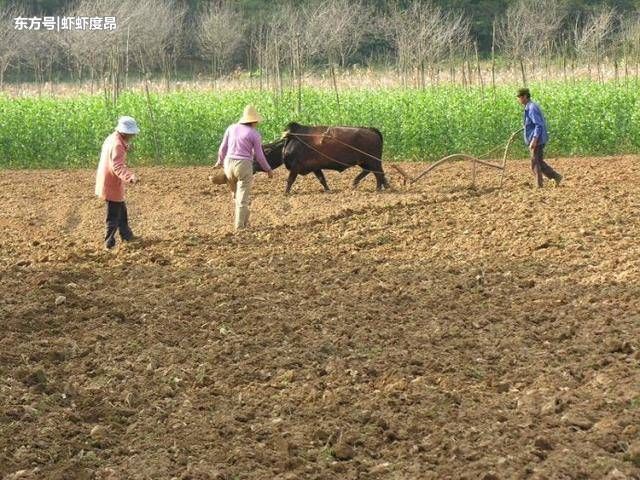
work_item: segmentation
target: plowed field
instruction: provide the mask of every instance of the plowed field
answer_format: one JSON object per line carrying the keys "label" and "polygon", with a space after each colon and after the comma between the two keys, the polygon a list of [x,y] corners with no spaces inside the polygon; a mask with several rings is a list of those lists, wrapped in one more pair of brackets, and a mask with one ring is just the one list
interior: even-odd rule
{"label": "plowed field", "polygon": [[[562,186],[533,189],[527,162],[511,162],[502,190],[494,172],[481,171],[476,189],[469,189],[469,165],[447,165],[408,190],[391,174],[396,191],[376,194],[371,176],[354,192],[349,186],[357,171],[326,174],[332,193],[324,194],[314,177],[299,178],[290,197],[284,196],[284,170],[271,181],[263,174],[256,176],[251,230],[238,236],[231,231],[233,208],[229,192],[207,182],[208,168],[138,168],[142,182],[128,192],[130,224],[141,240],[106,251],[102,245],[104,205],[93,197],[93,171],[1,171],[0,181],[0,478],[5,479],[616,479],[640,479],[640,164],[637,157],[553,159],[549,162],[567,177]],[[412,174],[424,170],[425,164],[406,164]]]}

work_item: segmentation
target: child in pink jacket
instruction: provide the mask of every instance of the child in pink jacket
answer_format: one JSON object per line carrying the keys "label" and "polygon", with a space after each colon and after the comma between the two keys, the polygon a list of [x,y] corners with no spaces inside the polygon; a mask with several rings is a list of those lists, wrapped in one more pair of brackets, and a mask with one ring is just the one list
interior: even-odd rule
{"label": "child in pink jacket", "polygon": [[105,246],[109,249],[116,245],[115,235],[118,230],[123,241],[130,241],[134,239],[133,233],[129,226],[125,201],[126,183],[135,184],[138,180],[137,176],[126,166],[126,158],[131,140],[140,132],[136,122],[132,117],[124,116],[119,119],[116,131],[107,137],[103,144],[99,163],[96,174],[96,181],[95,194],[100,198],[106,201],[107,208]]}

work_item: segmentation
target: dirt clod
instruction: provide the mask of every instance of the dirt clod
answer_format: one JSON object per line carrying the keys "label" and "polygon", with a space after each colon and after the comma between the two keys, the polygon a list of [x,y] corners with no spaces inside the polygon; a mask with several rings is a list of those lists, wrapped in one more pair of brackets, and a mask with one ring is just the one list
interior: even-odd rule
{"label": "dirt clod", "polygon": [[391,468],[391,464],[388,462],[384,462],[373,466],[369,469],[369,473],[372,474],[381,474],[389,472]]}
{"label": "dirt clod", "polygon": [[355,456],[355,452],[353,448],[349,445],[343,442],[339,442],[333,449],[333,455],[336,459],[345,461],[346,460],[351,460]]}
{"label": "dirt clod", "polygon": [[539,436],[541,437],[537,437],[534,441],[534,446],[539,449],[542,450],[551,450],[553,449],[553,445],[551,441],[546,437],[545,437]]}
{"label": "dirt clod", "polygon": [[563,416],[562,416],[561,420],[564,424],[569,426],[576,427],[582,430],[590,430],[595,423],[590,419],[581,415],[569,413]]}
{"label": "dirt clod", "polygon": [[482,480],[500,480],[500,478],[496,473],[492,472],[488,472],[482,476]]}

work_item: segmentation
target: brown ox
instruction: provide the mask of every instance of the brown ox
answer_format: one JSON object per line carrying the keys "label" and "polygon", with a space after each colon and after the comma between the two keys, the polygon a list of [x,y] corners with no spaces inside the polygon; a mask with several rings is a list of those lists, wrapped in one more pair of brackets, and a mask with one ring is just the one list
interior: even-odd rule
{"label": "brown ox", "polygon": [[265,154],[270,165],[275,168],[283,163],[290,172],[287,182],[286,193],[289,193],[297,176],[313,172],[327,192],[329,188],[322,170],[328,169],[340,172],[352,166],[359,165],[362,169],[353,182],[354,189],[364,177],[371,173],[376,177],[377,189],[390,188],[382,168],[381,158],[383,143],[382,135],[378,130],[373,128],[306,126],[290,122],[285,132],[285,144],[272,144],[270,149],[265,148]]}

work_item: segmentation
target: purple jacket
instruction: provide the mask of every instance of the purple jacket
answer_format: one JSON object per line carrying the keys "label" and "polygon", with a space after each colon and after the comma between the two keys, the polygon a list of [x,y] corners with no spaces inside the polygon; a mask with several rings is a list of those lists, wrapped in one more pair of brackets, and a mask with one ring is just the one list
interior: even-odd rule
{"label": "purple jacket", "polygon": [[254,156],[262,168],[265,172],[272,171],[264,155],[262,148],[262,142],[260,133],[254,128],[243,124],[237,123],[228,127],[225,133],[218,152],[218,159],[216,166],[223,164],[226,158],[230,158],[253,161]]}

